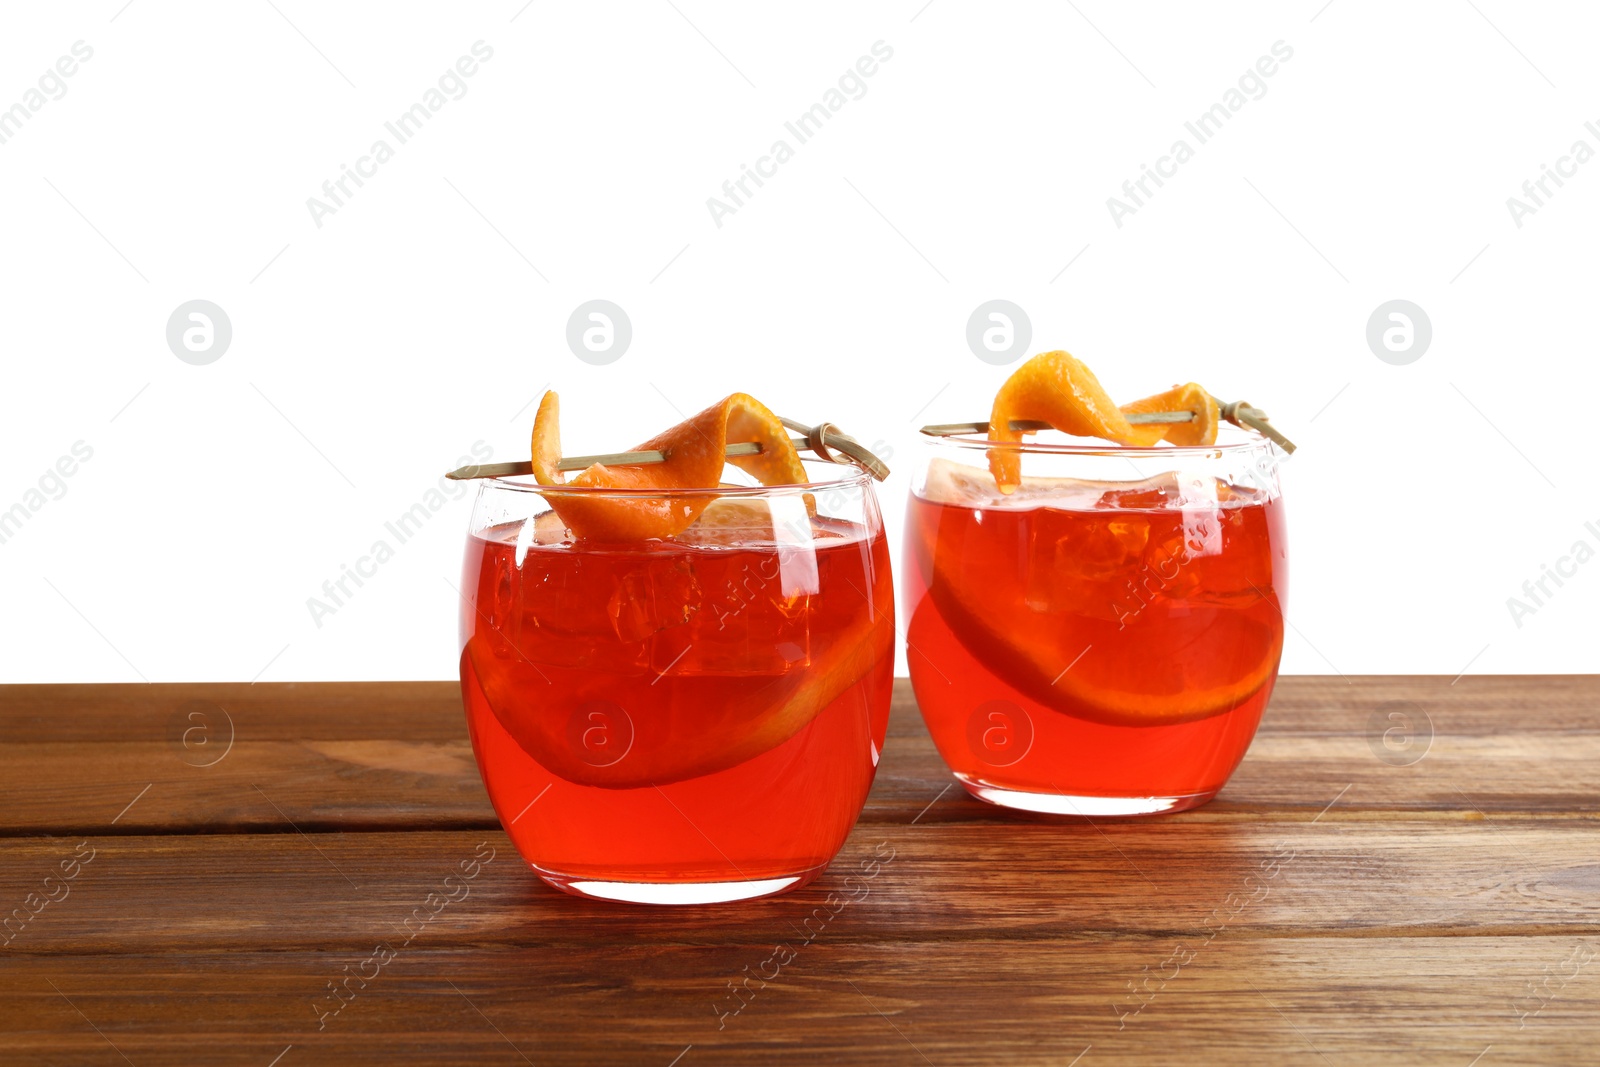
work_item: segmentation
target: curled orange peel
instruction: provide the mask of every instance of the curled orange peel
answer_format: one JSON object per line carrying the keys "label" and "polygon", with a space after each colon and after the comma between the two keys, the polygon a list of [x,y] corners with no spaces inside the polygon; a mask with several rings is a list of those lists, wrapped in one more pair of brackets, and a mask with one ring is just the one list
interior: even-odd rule
{"label": "curled orange peel", "polygon": [[[1064,351],[1058,350],[1032,356],[1009,377],[996,394],[989,421],[988,440],[1003,443],[1020,442],[1027,431],[1012,430],[1011,421],[1042,421],[1072,436],[1100,438],[1131,447],[1149,447],[1165,439],[1175,444],[1211,444],[1215,439],[1220,412],[1215,400],[1197,384],[1189,383],[1118,408],[1087,365]],[[1016,449],[989,449],[989,466],[1002,493],[1012,493],[1021,482],[1021,455]],[[1196,418],[1186,423],[1130,424],[1127,414],[1180,410],[1194,411]]]}
{"label": "curled orange peel", "polygon": [[[732,463],[766,485],[801,484],[809,479],[787,432],[778,417],[750,395],[737,392],[635,447],[634,451],[660,450],[666,457],[664,462],[632,466],[594,464],[567,481],[560,470],[559,404],[556,392],[547,390],[539,406],[532,433],[532,463],[535,479],[542,485],[627,490],[717,489],[725,463]],[[575,537],[606,541],[626,541],[672,537],[689,527],[716,498],[716,494],[654,497],[629,493],[611,496],[548,494],[551,505]],[[725,448],[730,441],[755,441],[762,446],[759,454],[725,458]]]}
{"label": "curled orange peel", "polygon": [[1152,445],[1162,440],[1181,446],[1209,445],[1215,443],[1220,419],[1220,408],[1216,400],[1198,384],[1192,382],[1175,386],[1168,391],[1123,405],[1120,410],[1125,414],[1165,411],[1190,411],[1196,416],[1190,422],[1138,425],[1131,427],[1135,431],[1155,431],[1153,438],[1147,442]]}

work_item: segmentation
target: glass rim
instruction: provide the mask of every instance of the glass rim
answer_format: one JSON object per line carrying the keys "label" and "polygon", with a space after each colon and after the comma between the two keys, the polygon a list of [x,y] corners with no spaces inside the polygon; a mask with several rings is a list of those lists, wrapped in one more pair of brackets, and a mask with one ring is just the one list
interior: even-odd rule
{"label": "glass rim", "polygon": [[1262,450],[1280,450],[1269,438],[1244,431],[1244,436],[1236,440],[1203,445],[1180,445],[1126,446],[1108,442],[1088,444],[1062,443],[1023,440],[1014,442],[994,441],[977,434],[940,435],[920,431],[926,445],[947,444],[957,448],[976,451],[1003,451],[1031,454],[1078,455],[1112,457],[1153,458],[1178,456],[1195,457],[1240,455]]}
{"label": "glass rim", "polygon": [[832,489],[870,486],[873,479],[870,471],[851,462],[838,463],[814,457],[801,457],[802,464],[817,464],[841,471],[840,476],[831,480],[746,486],[726,485],[715,487],[623,487],[565,485],[545,485],[521,479],[532,479],[532,474],[478,479],[480,493],[492,488],[539,495],[575,498],[590,497],[614,497],[626,499],[689,499],[709,497],[758,497],[824,492]]}

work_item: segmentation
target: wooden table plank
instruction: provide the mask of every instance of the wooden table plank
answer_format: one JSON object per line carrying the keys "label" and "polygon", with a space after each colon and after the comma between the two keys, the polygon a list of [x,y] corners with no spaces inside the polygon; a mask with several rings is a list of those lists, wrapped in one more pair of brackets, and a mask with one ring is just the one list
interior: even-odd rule
{"label": "wooden table plank", "polygon": [[[34,741],[160,741],[178,745],[182,731],[195,724],[186,713],[220,708],[230,715],[241,738],[260,740],[334,740],[378,737],[414,740],[452,740],[466,737],[458,686],[454,681],[411,682],[66,684],[0,686],[0,737],[11,743]],[[1491,736],[1600,732],[1600,675],[1471,675],[1457,679],[1423,676],[1296,676],[1280,677],[1262,732],[1323,736],[1363,731],[1369,714],[1381,705],[1409,701],[1419,706],[1453,734]],[[910,683],[897,680],[897,699],[910,706]],[[894,733],[914,734],[920,729],[908,719]]]}
{"label": "wooden table plank", "polygon": [[[771,900],[668,912],[583,900],[547,888],[526,871],[500,831],[334,834],[176,835],[88,839],[94,856],[62,902],[49,905],[6,948],[28,954],[295,949],[342,944],[350,948],[397,936],[396,929],[484,841],[495,855],[466,898],[429,925],[430,943],[527,943],[576,947],[780,938],[834,894],[872,893],[874,922],[859,935],[875,940],[1189,935],[1226,913],[1231,930],[1257,936],[1317,933],[1338,937],[1404,933],[1584,933],[1600,930],[1600,824],[1587,821],[1547,825],[1341,820],[1332,812],[1317,822],[1004,822],[858,826],[831,870],[812,887]],[[19,901],[82,843],[69,839],[0,841],[0,901]],[[868,881],[859,870],[880,851],[895,857]]]}
{"label": "wooden table plank", "polygon": [[[161,741],[181,748],[183,732],[200,722],[224,736],[230,718],[238,736],[258,740],[334,740],[379,737],[415,740],[451,740],[466,737],[458,684],[452,681],[418,682],[65,684],[0,686],[0,736],[11,742],[44,741]],[[193,711],[211,717],[207,720],[190,719]]]}
{"label": "wooden table plank", "polygon": [[[84,961],[43,958],[18,961],[0,972],[0,1045],[17,1064],[232,1064],[264,1067],[291,1045],[279,1067],[319,1064],[668,1064],[692,1045],[678,1065],[789,1063],[906,1064],[1067,1064],[1088,1048],[1079,1064],[1304,1063],[1467,1066],[1489,1047],[1480,1065],[1592,1063],[1600,963],[1579,963],[1597,943],[1571,937],[1237,938],[1230,932],[1183,949],[1177,940],[853,944],[830,928],[811,943],[794,946],[787,966],[767,965],[772,980],[735,999],[727,985],[772,959],[773,945],[732,941],[716,946],[601,947],[576,958],[530,944],[407,950],[381,968],[330,1017],[325,984],[364,959],[361,953],[266,952]],[[870,922],[869,903],[836,919],[839,930]],[[1523,996],[1527,986],[1549,982],[1545,1001]],[[1547,977],[1577,969],[1564,985]],[[1162,965],[1179,951],[1188,962]]]}
{"label": "wooden table plank", "polygon": [[[306,831],[493,828],[497,824],[465,741],[366,740],[237,742],[223,762],[208,768],[185,767],[162,743],[24,743],[0,747],[0,836],[46,833],[255,832],[288,829],[287,819]],[[1189,815],[1190,819],[1307,818],[1348,784],[1349,810],[1383,818],[1392,810],[1449,818],[1525,813],[1590,817],[1600,791],[1600,732],[1567,734],[1547,751],[1483,736],[1438,735],[1425,759],[1412,766],[1392,766],[1375,758],[1365,737],[1344,734],[1322,739],[1263,731],[1218,801]],[[889,741],[864,822],[900,822],[916,814],[951,778],[926,733]],[[925,817],[934,820],[988,818],[982,808],[942,805]],[[121,810],[147,786],[151,787],[124,816]]]}
{"label": "wooden table plank", "polygon": [[[473,763],[456,690],[451,683],[343,683],[331,686],[217,687],[215,698],[200,697],[210,686],[67,686],[60,713],[47,712],[46,686],[0,688],[0,834],[270,831],[287,829],[286,819],[307,831],[492,828],[497,825]],[[1283,679],[1247,759],[1220,797],[1192,818],[1300,818],[1313,813],[1341,788],[1350,785],[1348,809],[1377,815],[1398,809],[1453,818],[1514,812],[1590,814],[1600,790],[1600,677],[1551,679],[1548,699],[1541,679],[1538,716],[1526,715],[1526,678],[1408,679],[1292,677]],[[908,683],[898,683],[890,739],[864,822],[902,822],[951,780],[915,710]],[[1425,757],[1409,766],[1386,762],[1375,752],[1371,715],[1396,700],[1411,701],[1432,733]],[[986,819],[984,809],[963,805],[938,808],[929,819]],[[148,785],[150,791],[113,825],[123,806]],[[60,722],[65,736],[51,739],[50,723]]]}

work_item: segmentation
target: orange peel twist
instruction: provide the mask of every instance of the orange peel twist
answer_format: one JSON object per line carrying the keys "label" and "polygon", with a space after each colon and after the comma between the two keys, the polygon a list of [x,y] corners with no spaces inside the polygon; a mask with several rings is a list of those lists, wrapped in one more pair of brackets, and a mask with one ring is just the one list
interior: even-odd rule
{"label": "orange peel twist", "polygon": [[[560,470],[559,403],[557,393],[547,390],[539,406],[532,433],[533,475],[541,485],[627,490],[717,489],[725,463],[731,462],[766,485],[801,484],[809,480],[785,427],[776,415],[748,394],[735,393],[637,446],[635,451],[658,450],[667,457],[663,462],[636,466],[594,464],[565,482]],[[627,541],[671,537],[687,529],[716,498],[716,494],[654,497],[630,494],[582,496],[553,493],[546,498],[575,537],[606,541]],[[729,441],[755,441],[763,447],[760,454],[724,457]]]}
{"label": "orange peel twist", "polygon": [[[1011,421],[1041,421],[1072,436],[1100,438],[1131,447],[1150,447],[1165,439],[1177,445],[1214,444],[1220,417],[1217,401],[1195,382],[1172,387],[1169,391],[1117,407],[1089,367],[1065,351],[1058,350],[1034,355],[1013,372],[996,394],[989,420],[988,440],[999,443],[1019,443],[1027,431],[1012,430]],[[1009,494],[1021,484],[1021,454],[1014,448],[989,449],[989,466],[1000,491]],[[1194,412],[1195,418],[1189,422],[1134,425],[1128,421],[1128,414],[1184,410]]]}

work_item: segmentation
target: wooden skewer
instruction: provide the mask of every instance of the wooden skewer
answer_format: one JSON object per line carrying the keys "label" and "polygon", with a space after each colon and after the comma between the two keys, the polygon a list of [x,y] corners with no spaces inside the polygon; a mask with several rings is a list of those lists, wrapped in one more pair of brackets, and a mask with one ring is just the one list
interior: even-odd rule
{"label": "wooden skewer", "polygon": [[1294,444],[1269,423],[1266,413],[1241,401],[1221,404],[1221,413],[1224,418],[1236,425],[1245,426],[1255,430],[1268,438],[1289,453],[1293,453],[1297,449]]}
{"label": "wooden skewer", "polygon": [[[1243,402],[1220,403],[1219,411],[1223,418],[1236,425],[1253,429],[1272,440],[1287,452],[1293,453],[1296,446],[1270,424],[1265,413]],[[920,432],[932,436],[949,436],[988,433],[991,424],[986,422],[923,425]],[[1126,416],[1129,424],[1173,424],[1194,421],[1195,413],[1188,411],[1131,413]],[[1008,423],[1013,432],[1034,432],[1052,429],[1051,423],[1035,420],[1013,420]]]}
{"label": "wooden skewer", "polygon": [[[852,437],[844,433],[832,423],[824,422],[809,428],[798,421],[779,416],[780,421],[786,428],[805,434],[804,442],[794,441],[797,448],[802,447],[814,452],[822,459],[837,463],[848,462],[866,469],[879,481],[885,481],[890,473],[889,469],[878,457]],[[843,452],[849,459],[839,460],[833,453],[833,448]]]}
{"label": "wooden skewer", "polygon": [[[657,450],[640,451],[567,457],[558,460],[557,469],[563,471],[583,470],[594,464],[618,466],[645,465],[665,462],[668,453]],[[531,461],[510,461],[497,463],[464,466],[446,474],[446,479],[459,480],[527,475],[534,473]],[[764,450],[759,442],[735,442],[728,445],[724,454],[729,457],[759,454]],[[796,448],[806,447],[804,440],[794,440]]]}
{"label": "wooden skewer", "polygon": [[[871,452],[829,422],[811,428],[794,420],[782,418],[785,427],[807,434],[805,438],[791,438],[791,444],[798,450],[809,450],[826,460],[837,463],[852,463],[867,469],[880,482],[888,477],[889,469]],[[584,456],[561,457],[556,468],[562,471],[578,471],[597,463],[614,466],[648,465],[665,462],[669,453],[657,450],[638,451]],[[446,478],[456,480],[518,476],[533,474],[531,461],[506,462],[463,466],[446,474]],[[728,457],[758,455],[764,450],[759,442],[733,442],[726,446],[724,454]],[[832,453],[835,449],[850,458],[841,460]]]}
{"label": "wooden skewer", "polygon": [[[890,470],[872,452],[828,422],[808,428],[803,422],[779,417],[784,426],[807,436],[790,440],[796,450],[807,450],[830,462],[860,465],[880,481],[887,478]],[[556,469],[563,471],[580,471],[596,463],[617,466],[648,465],[666,461],[668,454],[657,450],[639,451],[560,458]],[[1220,415],[1231,423],[1258,431],[1292,454],[1296,446],[1270,424],[1265,413],[1241,401],[1220,404]],[[447,479],[457,480],[519,476],[534,473],[530,460],[464,466],[446,474]],[[987,433],[991,424],[982,422],[923,425],[921,432],[934,437]],[[1195,414],[1189,411],[1131,413],[1126,416],[1131,424],[1174,424],[1193,421]],[[764,450],[758,442],[736,442],[727,444],[724,456],[733,457],[759,454]],[[1017,432],[1034,432],[1051,429],[1050,423],[1035,420],[1010,420],[1010,428]],[[835,449],[849,458],[842,459],[835,455]]]}

